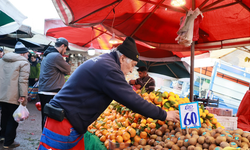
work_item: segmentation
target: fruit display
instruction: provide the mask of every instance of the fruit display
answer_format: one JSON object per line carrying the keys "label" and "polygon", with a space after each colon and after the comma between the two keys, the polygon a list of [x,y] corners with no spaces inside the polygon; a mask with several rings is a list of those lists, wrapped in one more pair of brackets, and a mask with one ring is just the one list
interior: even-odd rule
{"label": "fruit display", "polygon": [[[213,148],[220,149],[227,146],[238,147],[238,146],[246,148],[245,143],[249,143],[246,139],[250,138],[250,136],[243,135],[242,131],[229,131],[224,129],[213,115],[206,110],[201,106],[199,110],[202,127],[199,129],[187,129],[185,130],[180,128],[180,124],[168,121],[155,120],[151,118],[147,118],[137,113],[114,101],[110,105],[99,117],[99,118],[88,127],[88,131],[99,137],[101,142],[103,142],[107,149],[109,149],[110,143],[120,143],[114,147],[116,150],[121,149],[153,149],[191,149],[215,149]],[[172,92],[163,92],[155,91],[148,94],[148,93],[140,91],[135,91],[141,96],[150,103],[152,103],[166,111],[178,110],[178,104],[188,103],[190,102],[188,98],[181,98]],[[126,147],[127,143],[130,143],[134,146]]]}

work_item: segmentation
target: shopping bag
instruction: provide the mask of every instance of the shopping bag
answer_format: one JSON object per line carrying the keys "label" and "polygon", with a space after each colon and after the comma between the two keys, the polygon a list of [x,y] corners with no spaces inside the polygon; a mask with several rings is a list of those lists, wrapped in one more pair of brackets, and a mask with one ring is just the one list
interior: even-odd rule
{"label": "shopping bag", "polygon": [[[187,15],[181,18],[181,22],[180,27],[177,33],[178,35],[178,37],[174,40],[178,41],[178,44],[183,45],[186,47],[190,46],[193,41],[197,41],[199,37],[198,31],[199,29],[198,25],[199,25],[202,19],[202,14],[201,12],[197,7],[194,11],[190,10],[188,11]],[[201,17],[198,17],[199,16]]]}
{"label": "shopping bag", "polygon": [[19,107],[17,108],[13,114],[14,119],[16,122],[21,123],[28,118],[29,114],[29,112],[27,108],[25,107],[27,106],[24,106],[20,103]]}
{"label": "shopping bag", "polygon": [[28,100],[27,98],[28,101],[35,100],[38,93],[38,88],[39,82],[37,82],[32,86],[34,87],[30,86],[29,85],[28,94]]}

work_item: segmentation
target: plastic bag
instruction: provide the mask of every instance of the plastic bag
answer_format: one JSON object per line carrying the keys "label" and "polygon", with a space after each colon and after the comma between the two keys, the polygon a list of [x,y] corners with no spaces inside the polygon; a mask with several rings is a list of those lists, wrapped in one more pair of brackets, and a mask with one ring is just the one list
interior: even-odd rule
{"label": "plastic bag", "polygon": [[189,10],[187,15],[186,16],[182,18],[181,23],[180,29],[179,29],[177,33],[178,35],[178,37],[174,40],[179,41],[177,42],[181,45],[184,45],[186,47],[190,46],[193,41],[194,20],[201,14],[200,10],[197,8],[195,11]]}
{"label": "plastic bag", "polygon": [[14,120],[19,123],[21,123],[28,118],[29,114],[29,112],[27,108],[21,104],[20,104],[18,108],[17,108],[13,114]]}

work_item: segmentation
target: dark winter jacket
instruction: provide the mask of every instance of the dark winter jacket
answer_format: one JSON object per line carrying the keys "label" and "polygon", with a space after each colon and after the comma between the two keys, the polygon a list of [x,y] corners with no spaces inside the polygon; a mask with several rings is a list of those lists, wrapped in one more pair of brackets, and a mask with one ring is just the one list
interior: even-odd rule
{"label": "dark winter jacket", "polygon": [[59,92],[49,103],[56,107],[63,108],[65,112],[66,117],[72,125],[77,132],[82,134],[86,132],[89,125],[98,118],[101,113],[107,108],[110,103],[114,100],[126,106],[136,112],[148,117],[156,119],[165,120],[167,115],[165,111],[151,103],[145,100],[133,91],[132,87],[128,84],[122,71],[121,72],[120,63],[116,52],[112,52],[109,54],[104,54],[100,56],[90,59],[77,68]]}
{"label": "dark winter jacket", "polygon": [[60,89],[61,89],[65,82],[64,74],[69,74],[71,70],[70,67],[70,65],[63,59],[62,55],[58,52],[56,48],[52,47],[50,47],[45,51],[44,56],[45,56],[41,64],[40,74],[39,81],[39,92],[44,91],[48,92],[50,91],[54,91]]}

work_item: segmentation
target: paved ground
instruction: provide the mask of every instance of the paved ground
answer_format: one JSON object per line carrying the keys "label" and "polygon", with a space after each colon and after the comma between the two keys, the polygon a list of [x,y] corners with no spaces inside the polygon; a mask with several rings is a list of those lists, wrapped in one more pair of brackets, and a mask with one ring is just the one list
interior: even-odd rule
{"label": "paved ground", "polygon": [[[36,150],[39,144],[40,139],[42,131],[41,128],[41,112],[36,109],[35,105],[36,101],[32,101],[27,104],[27,108],[28,108],[30,114],[29,118],[18,126],[17,131],[17,136],[15,140],[21,144],[19,147],[12,149],[8,149],[10,150]],[[3,149],[3,142],[1,142],[0,145],[0,150],[7,150],[7,149]]]}

